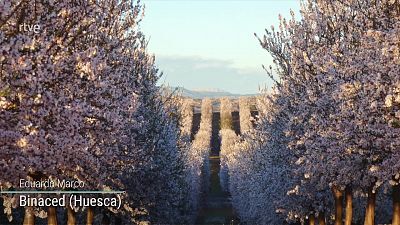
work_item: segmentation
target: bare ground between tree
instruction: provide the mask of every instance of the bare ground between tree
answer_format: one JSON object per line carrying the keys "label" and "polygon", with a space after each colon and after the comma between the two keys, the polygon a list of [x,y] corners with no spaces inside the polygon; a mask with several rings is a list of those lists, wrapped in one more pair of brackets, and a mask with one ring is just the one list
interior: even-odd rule
{"label": "bare ground between tree", "polygon": [[234,211],[231,204],[231,199],[229,193],[223,191],[220,184],[219,174],[220,166],[220,160],[219,156],[210,156],[210,167],[211,171],[209,192],[207,193],[203,203],[203,207],[200,211],[196,224],[200,225],[219,224],[224,224],[235,225],[239,223],[235,216]]}

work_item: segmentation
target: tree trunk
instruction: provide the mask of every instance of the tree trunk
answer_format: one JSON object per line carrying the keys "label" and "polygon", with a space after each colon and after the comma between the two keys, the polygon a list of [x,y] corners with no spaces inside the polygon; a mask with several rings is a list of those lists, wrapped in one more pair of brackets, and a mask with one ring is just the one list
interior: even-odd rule
{"label": "tree trunk", "polygon": [[345,193],[345,203],[346,207],[345,220],[345,225],[351,225],[352,223],[353,212],[353,208],[352,203],[353,205],[352,196],[352,189],[349,187],[347,187]]}
{"label": "tree trunk", "polygon": [[315,225],[315,216],[314,215],[310,215],[309,219],[309,223],[307,224],[311,225]]}
{"label": "tree trunk", "polygon": [[370,190],[368,192],[368,197],[366,210],[365,214],[365,218],[364,225],[374,225],[375,207],[376,198],[376,194],[374,193],[373,192],[371,187]]}
{"label": "tree trunk", "polygon": [[88,207],[87,212],[87,220],[86,225],[93,225],[94,221],[94,209],[92,207]]}
{"label": "tree trunk", "polygon": [[335,204],[335,225],[343,225],[343,193],[339,188],[335,187],[333,187],[332,190],[334,196]]}
{"label": "tree trunk", "polygon": [[25,207],[25,213],[24,218],[23,225],[34,225],[35,221],[35,217],[34,212],[32,207]]}
{"label": "tree trunk", "polygon": [[67,206],[67,225],[76,225],[76,220],[75,211],[69,206]]}
{"label": "tree trunk", "polygon": [[324,213],[319,213],[318,218],[318,225],[325,225],[325,217]]}
{"label": "tree trunk", "polygon": [[393,191],[392,195],[393,203],[393,210],[392,225],[400,225],[400,184],[393,186]]}
{"label": "tree trunk", "polygon": [[57,217],[56,208],[54,207],[48,207],[48,216],[47,214],[48,220],[48,225],[57,225]]}

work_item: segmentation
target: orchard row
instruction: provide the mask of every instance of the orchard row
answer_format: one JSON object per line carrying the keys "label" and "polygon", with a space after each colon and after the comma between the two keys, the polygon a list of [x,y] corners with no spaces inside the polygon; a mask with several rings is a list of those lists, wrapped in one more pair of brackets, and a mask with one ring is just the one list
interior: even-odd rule
{"label": "orchard row", "polygon": [[296,20],[293,12],[289,21],[281,17],[279,29],[271,27],[260,40],[260,45],[272,55],[276,68],[264,68],[276,84],[274,88],[258,98],[259,117],[256,128],[243,133],[235,143],[223,142],[222,149],[225,170],[229,177],[228,186],[232,195],[233,204],[242,221],[251,224],[282,224],[284,220],[302,222],[339,225],[388,223],[400,225],[400,25],[400,2],[396,0],[377,0],[325,1],[308,0],[302,2],[300,19]]}
{"label": "orchard row", "polygon": [[[106,0],[102,1],[36,1],[34,5],[27,1],[12,0],[1,2],[0,65],[0,186],[2,191],[13,190],[26,191],[32,189],[19,187],[20,179],[32,182],[65,180],[86,184],[78,191],[93,190],[122,190],[126,193],[121,195],[123,206],[118,210],[111,207],[80,209],[87,211],[85,218],[76,216],[77,212],[71,209],[26,207],[24,214],[18,204],[19,194],[1,194],[2,208],[10,220],[27,224],[34,224],[37,217],[47,217],[50,224],[55,224],[61,211],[67,211],[68,224],[97,223],[100,214],[104,214],[103,221],[115,216],[122,223],[145,223],[158,224],[194,223],[203,182],[207,178],[207,156],[211,134],[211,102],[205,100],[201,127],[192,146],[184,117],[192,110],[185,106],[188,102],[155,85],[160,75],[154,64],[154,57],[148,54],[146,48],[147,43],[139,28],[143,12],[142,6],[135,1]],[[41,32],[26,32],[16,29],[22,24],[40,24]],[[55,196],[42,194],[41,198]]]}

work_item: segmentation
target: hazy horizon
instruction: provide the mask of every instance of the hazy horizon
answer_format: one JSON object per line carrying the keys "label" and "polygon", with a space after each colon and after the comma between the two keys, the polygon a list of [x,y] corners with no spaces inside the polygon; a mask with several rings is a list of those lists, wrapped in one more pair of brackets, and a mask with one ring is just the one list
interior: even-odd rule
{"label": "hazy horizon", "polygon": [[279,12],[285,17],[289,16],[290,9],[294,10],[298,16],[299,1],[231,1],[227,0],[214,1],[144,0],[145,8],[145,15],[141,28],[149,40],[149,52],[155,54],[156,64],[164,74],[160,82],[174,86],[184,87],[191,90],[200,89],[221,89],[230,93],[243,94],[254,94],[259,92],[259,86],[266,86],[270,87],[272,83],[262,68],[262,64],[267,65],[272,64],[272,60],[268,53],[262,49],[253,33],[256,33],[260,36],[264,35],[264,30],[272,25],[277,26]]}

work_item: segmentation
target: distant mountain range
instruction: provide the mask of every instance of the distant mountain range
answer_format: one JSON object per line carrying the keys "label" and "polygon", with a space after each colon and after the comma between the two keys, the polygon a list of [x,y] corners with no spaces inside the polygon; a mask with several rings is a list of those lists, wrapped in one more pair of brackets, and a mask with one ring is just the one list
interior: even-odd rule
{"label": "distant mountain range", "polygon": [[235,94],[219,89],[212,89],[194,90],[190,90],[183,87],[171,87],[172,90],[175,90],[181,94],[182,96],[195,99],[212,98],[228,97],[231,98],[237,98],[241,96],[254,96],[254,94],[240,95],[242,94]]}

